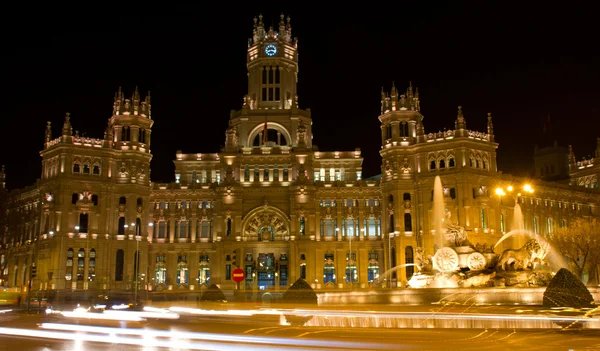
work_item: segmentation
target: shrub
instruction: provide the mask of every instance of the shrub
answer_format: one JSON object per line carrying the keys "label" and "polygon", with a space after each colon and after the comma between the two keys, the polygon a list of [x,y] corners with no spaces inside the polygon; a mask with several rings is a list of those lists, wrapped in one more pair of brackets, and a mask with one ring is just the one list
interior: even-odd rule
{"label": "shrub", "polygon": [[[307,282],[300,278],[283,294],[281,301],[286,304],[299,305],[308,305],[304,307],[318,306],[318,299],[316,294]],[[313,315],[285,315],[287,321],[293,326],[302,326],[307,322],[312,319]]]}
{"label": "shrub", "polygon": [[546,307],[559,307],[582,308],[592,308],[594,303],[593,297],[585,285],[571,272],[567,269],[561,268],[552,279],[545,290],[543,297],[543,305]]}
{"label": "shrub", "polygon": [[305,304],[318,305],[318,299],[316,294],[309,284],[304,280],[300,278],[283,294],[282,299],[284,303],[297,304]]}
{"label": "shrub", "polygon": [[203,292],[201,296],[200,301],[205,302],[227,302],[227,300],[223,292],[214,284],[211,284],[208,289]]}

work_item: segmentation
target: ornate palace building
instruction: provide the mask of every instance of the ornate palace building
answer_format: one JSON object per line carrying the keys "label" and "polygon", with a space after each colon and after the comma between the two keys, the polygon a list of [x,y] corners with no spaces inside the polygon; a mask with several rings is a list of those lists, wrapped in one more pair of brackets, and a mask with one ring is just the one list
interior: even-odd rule
{"label": "ornate palace building", "polygon": [[[411,85],[403,92],[394,87],[381,93],[381,176],[364,179],[361,166],[363,158],[360,150],[320,151],[313,146],[311,110],[299,108],[297,95],[298,49],[289,21],[282,16],[278,28],[266,29],[261,16],[256,20],[247,51],[248,87],[241,109],[230,113],[224,148],[218,153],[175,153],[175,183],[155,183],[150,178],[152,116],[150,96],[142,98],[136,89],[130,98],[118,90],[103,139],[92,139],[73,133],[71,115],[65,117],[61,135],[53,136],[49,121],[42,152],[42,177],[31,187],[3,193],[8,210],[0,237],[1,284],[25,292],[31,277],[32,289],[80,291],[90,290],[131,291],[137,278],[139,290],[190,292],[216,282],[224,290],[281,290],[301,277],[318,289],[370,288],[381,277],[385,286],[404,286],[414,269],[412,265],[385,276],[385,271],[404,263],[413,263],[418,246],[433,255],[437,241],[432,219],[434,177],[441,176],[447,219],[466,228],[470,242],[491,245],[511,229],[515,200],[521,203],[526,228],[540,234],[549,233],[578,216],[599,216],[600,195],[598,189],[600,144],[593,159],[577,162],[572,154],[548,157],[536,153],[536,165],[554,164],[552,171],[565,173],[571,182],[524,179],[502,174],[497,168],[495,137],[491,114],[477,118],[487,119],[487,131],[470,131],[460,106],[453,127],[443,132],[426,132],[419,94]],[[529,181],[534,190],[519,197],[494,191],[498,188],[520,187]],[[237,287],[231,276],[236,266],[244,270],[247,278]],[[0,174],[3,187],[7,173]]]}

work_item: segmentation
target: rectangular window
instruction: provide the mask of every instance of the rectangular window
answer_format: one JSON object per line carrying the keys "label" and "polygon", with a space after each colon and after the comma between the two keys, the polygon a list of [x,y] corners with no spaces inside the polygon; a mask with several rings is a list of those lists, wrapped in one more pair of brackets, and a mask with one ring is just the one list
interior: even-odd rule
{"label": "rectangular window", "polygon": [[226,264],[225,280],[231,280],[231,264]]}
{"label": "rectangular window", "polygon": [[273,84],[274,73],[274,69],[271,67],[270,66],[268,74],[269,76],[269,82],[267,83],[272,84]]}
{"label": "rectangular window", "polygon": [[500,229],[503,234],[505,231],[505,227],[504,214],[500,214]]}
{"label": "rectangular window", "polygon": [[262,74],[262,84],[267,84],[267,74],[266,67],[263,67]]}
{"label": "rectangular window", "polygon": [[280,89],[281,88],[277,87],[275,89],[275,101],[280,101]]}
{"label": "rectangular window", "polygon": [[275,70],[275,84],[280,84],[280,77],[281,79],[280,74],[281,76],[280,72],[279,67],[276,67]]}
{"label": "rectangular window", "polygon": [[289,172],[288,165],[284,165],[283,174],[283,181],[289,181]]}
{"label": "rectangular window", "polygon": [[262,88],[262,97],[261,95],[262,101],[267,101],[267,90],[266,88]]}
{"label": "rectangular window", "polygon": [[273,101],[274,94],[273,93],[273,88],[271,87],[269,87],[268,101]]}

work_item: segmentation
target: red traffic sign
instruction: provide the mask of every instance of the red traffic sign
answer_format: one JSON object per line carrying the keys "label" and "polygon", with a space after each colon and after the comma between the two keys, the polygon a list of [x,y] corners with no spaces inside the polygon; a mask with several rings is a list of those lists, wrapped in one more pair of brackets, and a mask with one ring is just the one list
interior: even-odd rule
{"label": "red traffic sign", "polygon": [[246,275],[243,269],[239,268],[237,268],[233,270],[232,274],[232,278],[236,283],[240,283],[241,282],[245,279]]}

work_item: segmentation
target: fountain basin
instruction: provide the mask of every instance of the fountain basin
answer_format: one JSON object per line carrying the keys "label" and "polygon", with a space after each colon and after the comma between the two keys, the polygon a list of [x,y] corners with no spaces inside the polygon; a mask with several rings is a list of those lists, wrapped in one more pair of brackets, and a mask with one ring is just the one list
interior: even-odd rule
{"label": "fountain basin", "polygon": [[[427,288],[413,289],[409,288],[392,290],[386,289],[374,289],[362,291],[317,292],[319,306],[351,304],[381,304],[404,305],[430,305],[442,303],[450,303],[470,305],[542,305],[545,287],[537,288],[504,288],[492,287],[490,288]],[[588,288],[595,301],[600,301],[600,288]]]}

